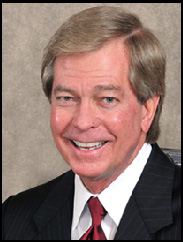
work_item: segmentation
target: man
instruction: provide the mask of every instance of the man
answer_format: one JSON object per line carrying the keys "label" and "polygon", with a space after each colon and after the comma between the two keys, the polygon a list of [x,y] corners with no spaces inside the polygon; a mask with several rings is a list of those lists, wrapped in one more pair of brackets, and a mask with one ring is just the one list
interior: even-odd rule
{"label": "man", "polygon": [[115,8],[105,7],[98,7],[85,10],[73,16],[61,26],[50,41],[44,53],[42,68],[42,77],[43,89],[50,102],[51,108],[51,115],[50,120],[53,136],[57,147],[66,162],[71,166],[71,170],[52,181],[9,198],[3,203],[3,239],[26,240],[30,239],[41,240],[125,240],[165,240],[169,239],[176,240],[180,239],[180,170],[161,150],[156,143],[159,133],[159,121],[165,90],[165,56],[159,41],[148,29],[144,28],[136,16]]}

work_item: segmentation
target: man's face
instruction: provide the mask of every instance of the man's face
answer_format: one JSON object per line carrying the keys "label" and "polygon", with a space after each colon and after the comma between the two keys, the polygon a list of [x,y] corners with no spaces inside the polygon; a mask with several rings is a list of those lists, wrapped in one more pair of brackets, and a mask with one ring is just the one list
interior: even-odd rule
{"label": "man's face", "polygon": [[139,104],[136,97],[133,92],[128,79],[129,65],[128,56],[121,39],[110,42],[98,51],[90,53],[56,58],[54,73],[54,80],[52,93],[51,112],[51,127],[54,139],[57,147],[64,159],[71,167],[73,171],[79,175],[83,179],[105,180],[109,179],[114,180],[131,162],[138,152],[145,140],[145,136],[141,128],[143,113],[143,105]]}

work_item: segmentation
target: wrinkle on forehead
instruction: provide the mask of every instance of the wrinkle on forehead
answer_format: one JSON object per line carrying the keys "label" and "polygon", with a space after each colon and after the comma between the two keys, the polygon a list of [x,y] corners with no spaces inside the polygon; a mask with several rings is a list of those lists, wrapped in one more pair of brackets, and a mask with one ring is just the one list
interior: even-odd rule
{"label": "wrinkle on forehead", "polygon": [[[92,76],[102,76],[106,74],[109,75],[114,72],[119,68],[124,71],[128,71],[129,62],[128,59],[128,54],[125,46],[122,39],[120,38],[121,39],[116,39],[108,42],[99,50],[88,53],[64,56],[57,56],[55,65],[59,65],[61,73],[63,68],[65,74],[72,77],[73,76],[91,75]],[[111,70],[111,64],[112,62],[115,66],[115,70]]]}
{"label": "wrinkle on forehead", "polygon": [[128,81],[129,59],[124,45],[122,41],[118,39],[110,42],[104,46],[99,50],[93,52],[82,54],[73,55],[65,56],[58,56],[56,59],[54,68],[54,82],[53,89],[59,85],[63,85],[67,88],[74,90],[81,94],[86,95],[86,91],[93,91],[93,88],[98,85],[101,85],[101,87],[97,87],[98,91],[102,89],[106,91],[110,89],[119,89],[119,85],[122,90]]}

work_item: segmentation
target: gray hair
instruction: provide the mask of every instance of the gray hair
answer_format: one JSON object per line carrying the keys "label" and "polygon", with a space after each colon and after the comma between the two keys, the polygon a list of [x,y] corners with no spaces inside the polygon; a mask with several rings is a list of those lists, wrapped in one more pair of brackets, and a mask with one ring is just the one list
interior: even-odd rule
{"label": "gray hair", "polygon": [[161,115],[163,101],[165,93],[165,72],[166,58],[161,44],[152,32],[146,28],[144,28],[138,17],[134,14],[129,13],[121,9],[113,7],[96,7],[84,10],[74,15],[59,28],[51,39],[44,51],[41,72],[43,90],[51,103],[52,86],[54,79],[54,63],[57,56],[74,55],[95,51],[100,49],[107,42],[116,38],[123,37],[124,43],[128,51],[130,59],[129,78],[130,83],[137,98],[141,104],[145,104],[149,98],[155,97],[156,95],[160,95],[160,100],[156,110],[154,119],[147,133],[146,142],[153,143],[157,140],[160,132],[159,123],[160,113]]}

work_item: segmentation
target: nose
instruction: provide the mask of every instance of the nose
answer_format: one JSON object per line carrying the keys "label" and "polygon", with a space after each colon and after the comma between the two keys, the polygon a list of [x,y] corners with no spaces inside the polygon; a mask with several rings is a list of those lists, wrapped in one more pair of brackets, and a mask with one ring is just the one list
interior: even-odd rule
{"label": "nose", "polygon": [[92,128],[98,128],[100,125],[100,119],[98,116],[97,110],[91,102],[84,100],[86,101],[81,101],[81,102],[78,107],[75,113],[73,120],[73,126],[81,131],[85,131]]}

